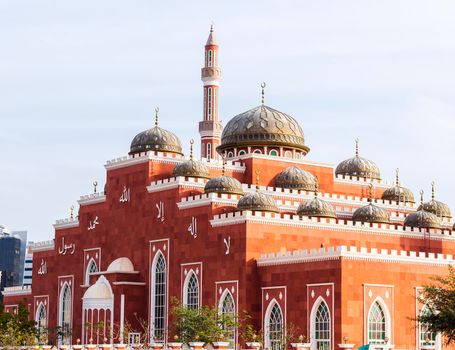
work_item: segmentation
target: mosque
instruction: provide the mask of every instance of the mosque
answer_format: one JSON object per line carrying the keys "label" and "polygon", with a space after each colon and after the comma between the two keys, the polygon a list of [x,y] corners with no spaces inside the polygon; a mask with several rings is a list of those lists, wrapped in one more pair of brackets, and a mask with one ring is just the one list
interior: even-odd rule
{"label": "mosque", "polygon": [[[150,335],[156,342],[165,344],[173,338],[169,317],[171,299],[176,296],[187,307],[198,308],[202,305],[217,305],[221,314],[248,311],[261,335],[264,349],[279,350],[290,323],[310,339],[311,349],[331,350],[371,343],[377,349],[438,349],[443,347],[441,337],[411,319],[428,311],[428,305],[421,295],[423,286],[435,275],[447,275],[447,267],[454,264],[455,237],[451,212],[448,206],[436,199],[434,188],[429,202],[402,186],[398,172],[392,185],[386,183],[377,165],[363,156],[357,141],[353,155],[336,166],[305,159],[310,150],[301,127],[295,118],[264,103],[235,116],[223,127],[219,114],[220,70],[218,45],[212,28],[205,47],[204,64],[201,73],[203,85],[203,117],[199,124],[201,155],[184,154],[178,136],[162,127],[157,109],[155,124],[133,138],[127,155],[105,162],[106,180],[104,189],[80,197],[75,213],[55,223],[55,239],[33,245],[33,286],[29,288],[7,288],[3,294],[7,311],[17,312],[18,303],[25,299],[31,315],[42,330],[58,327],[67,331],[61,342],[74,345],[79,338],[84,343],[131,341],[140,329],[133,329],[126,339],[114,339],[114,327],[124,330],[127,324],[135,326],[138,316],[148,321]],[[237,329],[231,331],[229,348],[238,349],[245,347]]]}

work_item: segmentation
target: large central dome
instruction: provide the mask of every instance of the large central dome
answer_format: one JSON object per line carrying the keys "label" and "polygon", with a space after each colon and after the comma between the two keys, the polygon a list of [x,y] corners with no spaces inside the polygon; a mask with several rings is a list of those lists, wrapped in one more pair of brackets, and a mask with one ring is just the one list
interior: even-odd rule
{"label": "large central dome", "polygon": [[310,150],[304,143],[304,136],[302,128],[294,118],[286,114],[265,105],[261,105],[236,116],[229,121],[222,132],[221,141],[221,145],[216,149],[220,152],[233,148],[247,146],[270,146],[285,147],[298,150],[305,154]]}

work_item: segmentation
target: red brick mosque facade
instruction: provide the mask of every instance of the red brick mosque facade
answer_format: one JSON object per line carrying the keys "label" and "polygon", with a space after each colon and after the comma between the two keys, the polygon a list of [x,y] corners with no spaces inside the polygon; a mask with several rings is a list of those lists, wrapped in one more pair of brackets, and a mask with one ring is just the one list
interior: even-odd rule
{"label": "red brick mosque facade", "polygon": [[[176,297],[190,307],[217,305],[221,312],[249,311],[258,329],[262,329],[264,348],[278,349],[277,340],[284,336],[287,325],[292,323],[310,338],[312,349],[336,350],[346,339],[357,346],[373,342],[378,348],[434,349],[441,348],[441,339],[410,320],[426,310],[426,302],[418,297],[431,276],[447,274],[447,266],[454,264],[455,238],[450,208],[433,197],[425,202],[401,185],[398,175],[394,183],[385,183],[376,164],[360,155],[358,145],[353,156],[336,166],[305,159],[309,149],[305,142],[303,131],[296,119],[262,102],[259,106],[233,117],[223,129],[219,116],[219,90],[221,75],[217,42],[212,29],[206,45],[202,79],[204,87],[204,113],[199,125],[201,157],[184,155],[178,136],[162,128],[157,115],[155,126],[134,137],[128,155],[107,161],[105,189],[81,197],[75,213],[69,218],[55,221],[55,239],[35,244],[33,248],[33,286],[29,289],[6,289],[4,302],[8,311],[15,312],[19,301],[25,299],[31,314],[41,327],[61,326],[71,330],[64,342],[75,343],[79,337],[86,344],[91,337],[95,343],[102,343],[105,337],[112,341],[114,324],[120,328],[140,317],[151,322],[150,334],[156,341],[165,343],[173,337],[168,316],[172,297]],[[244,346],[235,330],[229,343],[231,348]],[[91,325],[99,323],[105,328],[95,331]]]}

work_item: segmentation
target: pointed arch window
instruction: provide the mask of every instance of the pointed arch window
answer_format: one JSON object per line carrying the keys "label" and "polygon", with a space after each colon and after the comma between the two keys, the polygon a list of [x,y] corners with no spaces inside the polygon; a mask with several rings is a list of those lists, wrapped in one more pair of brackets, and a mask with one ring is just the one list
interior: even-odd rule
{"label": "pointed arch window", "polygon": [[322,299],[318,306],[314,315],[313,323],[314,331],[314,344],[316,349],[321,350],[327,350],[331,349],[331,322],[329,309],[325,301]]}
{"label": "pointed arch window", "polygon": [[199,307],[199,287],[198,280],[194,272],[191,272],[187,280],[185,288],[185,300],[184,302],[185,306],[191,309],[198,309]]}
{"label": "pointed arch window", "polygon": [[[436,334],[430,331],[429,326],[428,324],[424,323],[419,323],[419,339],[420,347],[427,346],[434,347],[436,343]],[[430,308],[428,304],[425,304],[422,309],[420,315],[423,316],[427,316],[431,313]]]}
{"label": "pointed arch window", "polygon": [[85,285],[89,285],[90,283],[90,275],[94,273],[98,272],[98,268],[96,263],[93,259],[91,260],[90,260],[89,264],[88,264],[85,276]]}
{"label": "pointed arch window", "polygon": [[217,116],[217,109],[216,111],[217,103],[217,88],[214,88],[213,91],[213,119],[215,120]]}
{"label": "pointed arch window", "polygon": [[208,53],[208,67],[212,67],[213,63],[212,58],[213,60],[213,54],[212,50],[209,50]]}
{"label": "pointed arch window", "polygon": [[[235,303],[231,293],[227,290],[226,289],[224,297],[221,300],[220,310],[222,315],[225,316],[229,316],[234,317],[235,315]],[[227,331],[227,336],[229,344],[229,348],[235,348],[235,329],[234,327],[230,327]]]}
{"label": "pointed arch window", "polygon": [[368,317],[368,335],[369,343],[376,344],[384,344],[386,336],[387,328],[387,321],[384,309],[378,301],[375,301],[372,305],[369,312]]}
{"label": "pointed arch window", "polygon": [[284,334],[283,317],[281,309],[278,304],[279,303],[274,302],[274,303],[268,314],[266,321],[266,344],[270,350],[283,350],[283,338]]}
{"label": "pointed arch window", "polygon": [[165,330],[166,320],[166,289],[167,278],[166,263],[163,255],[159,253],[154,266],[153,271],[153,280],[152,311],[153,337],[158,341],[164,341]]}
{"label": "pointed arch window", "polygon": [[38,335],[38,339],[39,343],[47,343],[47,313],[45,305],[41,303],[38,309],[36,317],[36,326]]}
{"label": "pointed arch window", "polygon": [[212,158],[211,145],[209,142],[207,145],[207,159],[211,159]]}
{"label": "pointed arch window", "polygon": [[60,317],[61,323],[60,321],[61,330],[63,335],[62,340],[64,344],[70,344],[71,340],[71,331],[72,309],[72,299],[70,286],[66,283],[61,293],[61,300]]}
{"label": "pointed arch window", "polygon": [[208,120],[212,120],[212,88],[208,88],[207,103],[207,118]]}

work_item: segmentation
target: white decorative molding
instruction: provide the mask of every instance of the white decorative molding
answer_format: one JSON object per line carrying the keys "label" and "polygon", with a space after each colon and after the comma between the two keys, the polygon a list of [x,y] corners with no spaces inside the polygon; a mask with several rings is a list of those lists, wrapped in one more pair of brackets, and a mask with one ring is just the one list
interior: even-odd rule
{"label": "white decorative molding", "polygon": [[205,193],[199,195],[191,196],[182,198],[180,202],[177,203],[177,205],[180,210],[209,205],[213,204],[217,204],[236,207],[238,202],[242,195],[229,194]]}
{"label": "white decorative molding", "polygon": [[342,175],[335,175],[334,178],[334,182],[337,183],[349,184],[353,185],[357,185],[361,184],[362,185],[367,186],[371,183],[373,183],[377,188],[381,188],[385,189],[390,187],[394,185],[392,182],[387,182],[380,180],[376,179],[372,179],[365,177],[348,176]]}
{"label": "white decorative molding", "polygon": [[80,198],[78,201],[78,203],[80,206],[101,203],[106,201],[106,196],[104,193],[98,192],[99,193],[94,193],[86,195],[80,196]]}
{"label": "white decorative molding", "polygon": [[55,224],[53,225],[56,230],[59,229],[64,229],[77,227],[79,226],[79,222],[78,219],[70,218],[64,218],[66,219],[62,219],[56,220]]}
{"label": "white decorative molding", "polygon": [[30,295],[32,291],[32,287],[29,285],[26,285],[22,286],[17,286],[9,287],[5,287],[2,293],[5,297],[17,296],[26,295]]}
{"label": "white decorative molding", "polygon": [[174,177],[152,182],[148,187],[147,185],[147,191],[150,193],[168,190],[171,189],[178,188],[179,186],[188,188],[197,189],[204,189],[206,183],[209,179],[198,178],[194,178],[190,177],[186,179],[185,177]]}
{"label": "white decorative molding", "polygon": [[30,244],[30,248],[32,253],[45,251],[54,250],[55,246],[54,245],[54,240],[50,240],[46,241],[36,242]]}
{"label": "white decorative molding", "polygon": [[336,260],[343,258],[357,260],[406,263],[413,264],[422,264],[446,266],[447,265],[453,265],[455,261],[452,254],[428,253],[422,252],[404,251],[370,248],[363,247],[359,248],[352,246],[338,246],[336,247],[330,247],[326,248],[297,250],[284,252],[264,254],[257,261],[257,266],[267,266],[311,262],[315,261]]}
{"label": "white decorative molding", "polygon": [[305,165],[321,167],[330,168],[334,168],[334,164],[327,163],[317,162],[305,160],[304,158],[299,159],[295,158],[289,158],[274,156],[267,154],[247,153],[243,155],[239,155],[226,159],[235,160],[240,160],[253,158],[260,159],[272,160],[273,161],[291,163]]}
{"label": "white decorative molding", "polygon": [[123,281],[119,281],[115,282],[112,282],[113,285],[123,285],[140,286],[144,286],[147,284],[144,282],[139,282]]}
{"label": "white decorative molding", "polygon": [[[329,229],[332,231],[361,233],[396,236],[422,239],[424,235],[424,231],[394,224],[367,223],[355,222],[351,220],[326,218],[319,218],[285,214],[266,212],[238,211],[229,213],[216,215],[210,221],[212,227],[227,226],[247,222],[281,226],[315,229]],[[434,240],[444,240],[455,241],[455,236],[451,230],[430,229],[430,234],[426,233],[427,239]]]}

